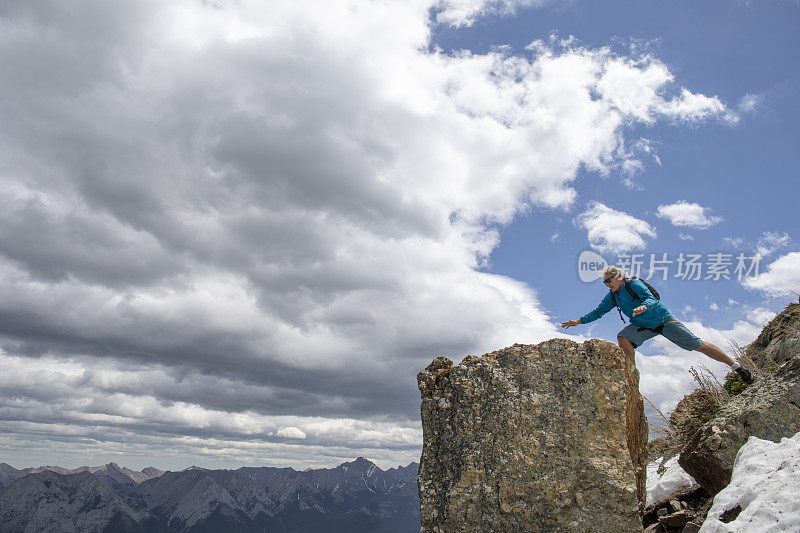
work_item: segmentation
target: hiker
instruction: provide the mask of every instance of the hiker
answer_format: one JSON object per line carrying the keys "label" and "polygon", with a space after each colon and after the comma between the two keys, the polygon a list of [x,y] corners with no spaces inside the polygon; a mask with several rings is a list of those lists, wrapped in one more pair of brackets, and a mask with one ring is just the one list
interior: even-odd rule
{"label": "hiker", "polygon": [[643,281],[637,278],[625,278],[623,270],[615,266],[609,266],[603,272],[603,282],[610,290],[596,308],[577,320],[572,320],[561,323],[561,328],[566,328],[595,321],[616,306],[622,319],[622,312],[630,318],[630,323],[619,332],[617,337],[618,343],[630,362],[635,366],[635,348],[659,333],[681,348],[692,351],[698,351],[715,360],[727,364],[746,383],[753,383],[753,378],[751,373],[713,344],[698,338],[679,321],[674,318],[666,306],[660,301],[658,293]]}

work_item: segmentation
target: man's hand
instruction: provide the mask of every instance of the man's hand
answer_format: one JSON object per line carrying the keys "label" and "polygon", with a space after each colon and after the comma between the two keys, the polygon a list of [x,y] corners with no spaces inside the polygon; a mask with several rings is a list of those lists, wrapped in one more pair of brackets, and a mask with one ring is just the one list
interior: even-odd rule
{"label": "man's hand", "polygon": [[632,314],[633,314],[634,317],[646,311],[647,309],[647,307],[643,305],[634,309]]}
{"label": "man's hand", "polygon": [[561,327],[566,329],[567,328],[581,324],[581,322],[579,318],[578,320],[574,320],[566,321],[561,323]]}

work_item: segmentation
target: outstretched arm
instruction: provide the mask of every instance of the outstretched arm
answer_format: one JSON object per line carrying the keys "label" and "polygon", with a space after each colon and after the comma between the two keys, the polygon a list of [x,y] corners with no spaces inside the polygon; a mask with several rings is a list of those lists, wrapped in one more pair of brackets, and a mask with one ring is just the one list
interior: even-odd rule
{"label": "outstretched arm", "polygon": [[609,291],[605,296],[597,307],[597,308],[576,320],[570,320],[561,323],[561,327],[566,329],[570,327],[591,322],[598,319],[614,307],[613,300]]}
{"label": "outstretched arm", "polygon": [[594,321],[601,317],[613,308],[614,306],[610,290],[605,296],[600,303],[594,310],[579,318],[579,323],[584,324]]}

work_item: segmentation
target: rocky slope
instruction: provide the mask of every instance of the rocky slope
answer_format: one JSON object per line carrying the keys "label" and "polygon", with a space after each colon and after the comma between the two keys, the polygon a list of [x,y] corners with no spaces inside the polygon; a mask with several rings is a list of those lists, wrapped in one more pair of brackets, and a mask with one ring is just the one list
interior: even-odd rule
{"label": "rocky slope", "polygon": [[[687,488],[683,488],[645,509],[643,520],[647,533],[687,533],[701,531],[795,531],[800,517],[794,510],[792,497],[787,498],[787,489],[793,482],[783,482],[786,487],[778,485],[773,495],[761,487],[780,481],[794,467],[779,457],[751,453],[750,466],[744,458],[748,444],[756,442],[764,449],[782,447],[778,444],[795,434],[791,449],[796,449],[800,427],[800,304],[791,304],[764,327],[757,339],[746,348],[746,353],[759,367],[757,381],[720,407],[706,391],[698,390],[682,399],[670,418],[678,443],[662,447],[667,456],[680,452],[679,462],[699,483]],[[729,390],[741,390],[741,383]],[[738,467],[739,479],[732,478]]]}
{"label": "rocky slope", "polygon": [[121,526],[121,530],[134,530],[124,526],[136,524],[146,527],[158,522],[142,505],[136,495],[117,492],[104,482],[87,471],[65,475],[48,470],[39,473],[28,474],[0,491],[0,531],[7,532],[25,531],[40,532],[104,531],[111,525]]}
{"label": "rocky slope", "polygon": [[758,338],[748,349],[754,359],[759,359],[762,367],[775,370],[765,372],[762,378],[725,404],[691,438],[680,454],[679,462],[684,469],[712,494],[716,494],[724,488],[730,480],[736,453],[750,436],[775,442],[784,437],[789,437],[800,431],[800,304],[792,304],[769,323]]}
{"label": "rocky slope", "polygon": [[624,355],[616,345],[596,339],[580,344],[560,338],[535,345],[517,345],[479,357],[468,356],[455,368],[450,360],[439,356],[417,377],[422,397],[423,448],[419,477],[419,485],[423,532],[478,531],[574,531],[613,532],[642,530],[638,510],[644,496],[647,426],[638,389],[638,374],[626,364]]}

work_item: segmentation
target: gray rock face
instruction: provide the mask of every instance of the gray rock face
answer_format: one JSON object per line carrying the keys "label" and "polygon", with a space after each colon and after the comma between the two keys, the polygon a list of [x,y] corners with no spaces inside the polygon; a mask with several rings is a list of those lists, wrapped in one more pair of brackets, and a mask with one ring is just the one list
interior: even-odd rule
{"label": "gray rock face", "polygon": [[23,473],[16,469],[6,463],[0,463],[0,488],[4,487],[12,483],[24,475]]}
{"label": "gray rock face", "polygon": [[0,492],[0,531],[6,532],[19,531],[44,532],[105,531],[114,520],[132,523],[147,523],[152,517],[133,497],[117,492],[88,472],[84,472],[65,476],[49,470],[40,473],[27,475]]}
{"label": "gray rock face", "polygon": [[793,304],[766,326],[759,337],[748,350],[755,348],[779,366],[776,372],[759,380],[721,407],[716,415],[694,434],[682,451],[679,460],[680,466],[711,493],[716,494],[730,482],[735,457],[738,450],[751,435],[778,443],[781,438],[791,436],[800,431],[800,354],[798,350],[800,343],[800,306]]}
{"label": "gray rock face", "polygon": [[800,304],[789,304],[786,309],[774,317],[757,338],[747,349],[748,353],[760,364],[764,364],[769,361],[781,364],[793,358],[800,353]]}
{"label": "gray rock face", "polygon": [[[417,377],[422,397],[423,450],[418,478],[423,532],[600,532],[641,531],[637,487],[644,489],[647,434],[647,425],[638,388],[638,372],[628,367],[621,349],[607,341],[592,340],[580,344],[564,339],[556,339],[536,345],[517,345],[479,357],[469,356],[454,368],[450,359],[439,356]],[[626,419],[632,429],[626,432]]]}

